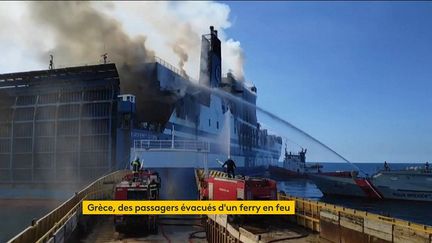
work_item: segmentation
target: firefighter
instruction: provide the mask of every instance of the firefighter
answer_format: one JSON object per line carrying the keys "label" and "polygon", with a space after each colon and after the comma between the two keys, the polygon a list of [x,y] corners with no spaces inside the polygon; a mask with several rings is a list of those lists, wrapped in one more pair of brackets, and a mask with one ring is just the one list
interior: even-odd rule
{"label": "firefighter", "polygon": [[390,168],[386,161],[384,163],[384,170],[386,171],[390,171]]}
{"label": "firefighter", "polygon": [[235,176],[234,170],[236,167],[235,162],[230,158],[227,159],[229,160],[226,160],[222,166],[223,167],[225,167],[226,164],[228,176],[232,178],[236,177]]}
{"label": "firefighter", "polygon": [[141,163],[138,156],[137,156],[134,161],[131,162],[132,169],[134,173],[135,173],[139,171],[141,167]]}

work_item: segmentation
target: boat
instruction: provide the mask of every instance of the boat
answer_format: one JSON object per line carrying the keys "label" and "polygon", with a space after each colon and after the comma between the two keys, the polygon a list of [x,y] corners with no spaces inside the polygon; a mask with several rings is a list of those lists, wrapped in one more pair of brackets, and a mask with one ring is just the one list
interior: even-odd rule
{"label": "boat", "polygon": [[404,170],[382,170],[372,176],[371,180],[374,185],[382,196],[383,198],[388,199],[413,200],[418,201],[432,201],[432,171],[427,168],[421,168],[416,167],[412,168],[408,168]]}
{"label": "boat", "polygon": [[293,152],[288,152],[287,146],[285,146],[285,152],[284,159],[280,167],[280,163],[275,166],[270,164],[268,169],[270,174],[274,177],[279,179],[296,178],[305,178],[311,173],[318,173],[322,167],[322,165],[315,163],[306,163],[306,157],[307,149],[302,148],[297,154],[291,153]]}
{"label": "boat", "polygon": [[[282,144],[281,137],[268,133],[257,120],[256,108],[257,88],[235,77],[234,73],[228,72],[226,77],[221,78],[221,47],[217,32],[212,26],[209,34],[202,36],[201,62],[199,80],[196,81],[169,66],[160,63],[148,64],[157,66],[154,76],[150,78],[160,89],[175,98],[167,105],[165,98],[158,103],[153,102],[148,104],[148,109],[142,112],[148,114],[132,132],[132,138],[131,157],[137,156],[143,159],[145,166],[152,168],[164,168],[168,167],[185,168],[204,167],[203,161],[206,161],[208,167],[213,168],[220,167],[218,160],[224,160],[230,157],[235,161],[237,168],[246,170],[256,168],[266,167],[271,164],[276,164],[280,156]],[[196,151],[181,150],[191,141],[205,142],[209,145],[207,149],[202,149],[203,155],[197,157]],[[194,86],[194,82],[200,84]]]}
{"label": "boat", "polygon": [[346,196],[365,197],[375,199],[408,200],[419,201],[432,201],[432,172],[426,167],[424,168],[408,168],[401,170],[391,170],[387,168],[378,171],[371,176],[359,176],[358,171],[347,171],[327,172],[310,174],[309,177],[325,195],[335,195]]}
{"label": "boat", "polygon": [[[85,183],[117,169],[129,168],[131,160],[139,156],[146,168],[188,168],[192,176],[194,167],[221,167],[217,160],[234,159],[239,170],[258,170],[270,164],[276,164],[280,156],[282,141],[281,137],[269,133],[257,120],[256,108],[257,88],[230,72],[223,76],[221,70],[221,42],[215,29],[210,26],[210,33],[202,36],[201,57],[199,80],[194,80],[183,71],[157,57],[129,66],[113,63],[61,68],[54,68],[51,64],[47,70],[0,74],[0,154],[0,184],[7,189],[19,185],[26,189],[30,185]],[[178,173],[172,171],[168,177],[175,178]],[[18,191],[15,195],[24,194]]]}

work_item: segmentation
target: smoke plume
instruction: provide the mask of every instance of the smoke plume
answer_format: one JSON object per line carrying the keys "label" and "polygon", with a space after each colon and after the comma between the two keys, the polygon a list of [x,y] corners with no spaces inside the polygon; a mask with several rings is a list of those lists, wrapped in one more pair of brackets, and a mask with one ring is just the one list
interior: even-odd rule
{"label": "smoke plume", "polygon": [[143,62],[155,54],[151,51],[145,48],[146,37],[141,35],[132,38],[125,33],[120,23],[116,20],[107,16],[93,8],[90,2],[32,2],[30,5],[32,19],[50,29],[52,35],[54,36],[55,46],[47,52],[41,53],[40,60],[45,62],[49,53],[53,53],[59,63],[80,62],[99,58],[105,52],[109,52],[109,58],[121,65],[132,65]]}
{"label": "smoke plume", "polygon": [[186,71],[184,70],[184,66],[188,59],[188,55],[184,49],[183,47],[182,47],[178,44],[174,44],[173,47],[173,51],[179,56],[179,60],[180,59],[178,64],[181,72],[184,75],[186,75]]}
{"label": "smoke plume", "polygon": [[55,67],[73,66],[87,64],[102,63],[101,54],[108,53],[108,61],[117,63],[118,68],[124,65],[129,66],[151,60],[155,54],[170,63],[176,65],[194,79],[198,79],[201,35],[209,33],[208,26],[213,25],[218,30],[222,45],[222,70],[225,74],[230,68],[238,78],[243,77],[243,52],[239,42],[226,37],[225,30],[231,27],[231,23],[229,19],[230,9],[226,4],[214,2],[41,2],[17,3],[0,6],[0,21],[6,25],[0,32],[0,46],[14,46],[2,52],[4,57],[0,62],[0,72],[25,71],[22,69],[44,69],[48,67],[49,54],[53,54]]}
{"label": "smoke plume", "polygon": [[104,53],[108,53],[108,58],[117,64],[121,76],[125,77],[122,81],[122,87],[126,92],[135,91],[131,90],[131,82],[135,81],[130,73],[134,66],[141,64],[152,59],[155,53],[145,47],[146,37],[142,35],[131,37],[124,31],[121,24],[116,20],[104,14],[92,7],[90,2],[40,2],[36,3],[29,3],[31,18],[38,23],[47,27],[53,36],[55,45],[54,47],[44,52],[39,53],[40,61],[44,61],[49,54],[54,54],[57,63],[79,63],[86,60],[97,60]]}

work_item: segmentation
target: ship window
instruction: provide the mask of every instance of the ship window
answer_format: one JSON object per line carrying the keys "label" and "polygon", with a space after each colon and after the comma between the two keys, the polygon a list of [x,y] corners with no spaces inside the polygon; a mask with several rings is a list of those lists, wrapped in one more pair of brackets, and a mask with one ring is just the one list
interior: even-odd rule
{"label": "ship window", "polygon": [[219,128],[219,122],[217,120],[216,126],[218,130]]}
{"label": "ship window", "polygon": [[208,120],[209,128],[211,125],[211,119]]}

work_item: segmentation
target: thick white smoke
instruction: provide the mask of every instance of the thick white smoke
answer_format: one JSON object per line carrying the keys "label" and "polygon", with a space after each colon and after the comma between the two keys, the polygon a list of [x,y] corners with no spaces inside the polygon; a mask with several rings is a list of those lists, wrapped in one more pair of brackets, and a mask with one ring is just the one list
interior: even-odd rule
{"label": "thick white smoke", "polygon": [[[46,53],[53,53],[56,67],[64,66],[96,63],[101,62],[100,54],[108,52],[108,60],[115,61],[118,52],[110,53],[112,49],[123,49],[117,45],[123,40],[108,37],[114,35],[109,32],[114,31],[127,41],[137,47],[142,40],[142,47],[149,51],[148,55],[154,54],[185,71],[189,75],[197,80],[199,66],[201,35],[209,32],[209,26],[213,25],[218,30],[222,45],[223,56],[222,71],[232,70],[237,77],[243,78],[243,52],[238,41],[227,38],[224,30],[232,26],[229,19],[230,9],[226,4],[214,2],[119,2],[63,3],[45,2],[42,7],[37,3],[0,3],[0,17],[3,27],[0,31],[0,46],[9,48],[2,48],[4,58],[0,59],[0,73],[47,68],[49,57]],[[67,41],[67,31],[72,31],[74,35],[74,40]],[[66,23],[67,30],[54,28],[63,28],[61,24],[56,24],[57,19],[62,23]],[[91,15],[96,17],[97,21],[104,21],[105,24],[92,22]],[[92,35],[91,28],[95,28],[95,33],[105,33]],[[114,26],[114,30],[102,29]],[[82,21],[81,16],[90,17]],[[85,21],[89,22],[90,27],[85,25]],[[78,45],[84,45],[90,48],[83,48]],[[79,33],[85,30],[81,38]],[[67,51],[66,49],[81,51]],[[59,37],[59,33],[64,36]]]}

